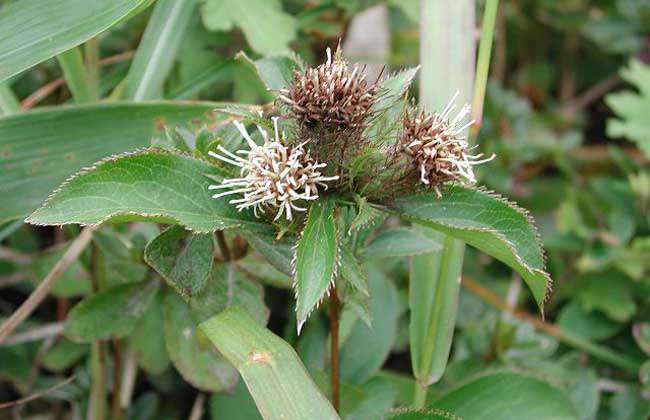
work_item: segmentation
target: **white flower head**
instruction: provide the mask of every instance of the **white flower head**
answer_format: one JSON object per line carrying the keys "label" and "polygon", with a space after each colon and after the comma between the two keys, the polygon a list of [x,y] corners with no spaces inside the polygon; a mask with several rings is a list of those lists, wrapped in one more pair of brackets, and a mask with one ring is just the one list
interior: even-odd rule
{"label": "white flower head", "polygon": [[[220,145],[218,147],[219,154],[212,151],[208,152],[210,156],[241,168],[239,178],[225,179],[221,184],[209,185],[210,190],[227,190],[215,194],[211,197],[216,198],[237,194],[244,196],[230,200],[230,204],[235,204],[239,211],[252,207],[256,216],[269,209],[277,210],[274,221],[284,215],[287,220],[292,220],[294,211],[303,211],[307,209],[298,205],[302,201],[313,201],[317,199],[319,187],[327,189],[327,182],[337,180],[338,176],[323,176],[321,170],[326,167],[326,163],[318,163],[311,158],[303,143],[297,146],[285,146],[280,139],[277,117],[273,117],[274,135],[272,139],[265,129],[258,125],[257,127],[264,141],[263,145],[257,145],[253,140],[242,123],[236,120],[234,124],[248,143],[250,150],[242,150],[232,153]],[[283,131],[282,140],[286,139]]]}
{"label": "white flower head", "polygon": [[495,156],[483,159],[483,154],[469,154],[476,146],[470,147],[464,134],[465,130],[472,125],[475,121],[464,122],[470,111],[470,105],[464,105],[454,118],[449,117],[456,108],[456,100],[458,92],[452,99],[442,112],[429,114],[415,112],[406,114],[404,120],[404,130],[400,139],[403,150],[414,159],[422,183],[433,187],[437,194],[440,195],[439,185],[451,181],[458,182],[464,185],[471,185],[477,182],[472,167],[492,160]]}

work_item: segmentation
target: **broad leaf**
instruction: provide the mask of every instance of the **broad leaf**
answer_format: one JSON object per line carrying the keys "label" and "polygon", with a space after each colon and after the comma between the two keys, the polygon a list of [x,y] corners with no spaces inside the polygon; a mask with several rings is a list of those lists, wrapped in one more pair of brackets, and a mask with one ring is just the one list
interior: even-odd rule
{"label": "broad leaf", "polygon": [[163,277],[167,283],[175,289],[183,298],[188,299],[202,290],[212,269],[214,255],[214,242],[211,234],[195,234],[187,231],[179,226],[172,226],[164,231],[146,246],[144,256],[146,262]]}
{"label": "broad leaf", "polygon": [[337,225],[334,216],[335,204],[333,200],[321,198],[311,205],[303,231],[295,249],[294,264],[294,286],[296,298],[297,329],[299,333],[308,316],[320,303],[324,299],[335,279],[339,255],[337,236]]}
{"label": "broad leaf", "polygon": [[0,208],[0,222],[25,216],[41,205],[51,191],[72,174],[110,155],[149,146],[154,133],[162,130],[164,124],[172,125],[184,123],[191,120],[214,121],[217,115],[210,112],[219,104],[213,103],[183,103],[158,102],[146,104],[118,103],[38,109],[25,113],[0,118],[0,171],[4,180],[0,185],[0,193],[6,200]]}
{"label": "broad leaf", "polygon": [[238,54],[238,58],[251,65],[267,88],[275,91],[287,88],[295,79],[293,69],[300,69],[301,65],[293,56],[275,56],[263,58],[256,60],[251,59],[243,52]]}
{"label": "broad leaf", "polygon": [[255,250],[265,257],[271,265],[281,272],[292,277],[291,257],[292,258],[292,244],[286,237],[280,240],[276,240],[270,236],[255,232],[241,231],[243,236]]}
{"label": "broad leaf", "polygon": [[293,348],[280,338],[261,326],[244,309],[235,306],[201,324],[200,328],[221,354],[235,366],[244,380],[263,418],[288,420],[295,419],[335,419],[339,418],[327,399],[320,393],[313,381],[309,376]]}
{"label": "broad leaf", "polygon": [[342,381],[352,384],[363,384],[379,370],[388,356],[397,334],[397,323],[399,315],[399,306],[397,290],[391,281],[376,266],[368,265],[370,297],[370,314],[372,321],[372,327],[368,326],[363,320],[357,320],[352,329],[340,352]]}
{"label": "broad leaf", "polygon": [[211,418],[216,419],[221,418],[231,420],[261,420],[262,418],[259,413],[255,404],[243,381],[239,381],[231,393],[213,394],[210,400],[210,408]]}
{"label": "broad leaf", "polygon": [[110,1],[100,0],[23,0],[4,4],[0,11],[0,82],[43,61],[84,42],[109,28],[126,17],[149,5],[152,0],[114,0]]}
{"label": "broad leaf", "polygon": [[450,411],[466,420],[521,420],[524,412],[526,418],[538,420],[576,420],[577,418],[572,405],[565,392],[543,381],[530,376],[511,372],[498,372],[484,375],[470,381],[451,391],[434,403],[434,407]]}
{"label": "broad leaf", "polygon": [[613,137],[625,137],[637,143],[638,147],[644,152],[646,156],[650,158],[650,122],[648,118],[650,111],[650,67],[637,60],[632,60],[627,68],[621,72],[622,78],[637,88],[638,93],[629,91],[609,94],[606,98],[606,102],[618,115],[619,119],[609,119],[607,127],[607,134]]}
{"label": "broad leaf", "polygon": [[550,277],[545,271],[545,257],[537,232],[529,215],[524,211],[491,192],[466,188],[458,186],[452,186],[445,190],[440,199],[433,193],[420,194],[397,199],[387,206],[407,219],[453,236],[505,263],[519,273],[529,286],[538,304],[541,308],[550,291],[551,283]]}
{"label": "broad leaf", "polygon": [[252,49],[259,53],[266,55],[281,52],[288,49],[288,43],[295,37],[296,25],[294,17],[282,11],[282,2],[278,0],[206,0],[201,10],[204,25],[211,31],[229,31],[235,26],[240,27]]}
{"label": "broad leaf", "polygon": [[405,228],[401,227],[388,229],[381,232],[364,248],[361,254],[364,259],[374,259],[392,257],[399,257],[417,255],[441,250],[441,245],[437,242],[421,233],[413,229]]}
{"label": "broad leaf", "polygon": [[166,293],[164,307],[164,332],[167,351],[174,365],[183,378],[197,388],[205,391],[218,392],[232,389],[236,382],[237,378],[235,369],[222,357],[209,349],[203,349],[200,345],[197,336],[197,327],[191,313],[190,307],[175,293]]}
{"label": "broad leaf", "polygon": [[213,200],[207,186],[224,176],[223,171],[201,160],[168,152],[161,149],[153,149],[119,156],[101,161],[93,167],[74,176],[63,184],[48,200],[45,204],[28,218],[27,222],[39,225],[58,225],[72,223],[87,225],[96,225],[111,219],[122,221],[148,219],[160,222],[179,224],[197,232],[207,232],[256,222],[250,212],[240,212],[225,199]]}
{"label": "broad leaf", "polygon": [[159,287],[159,281],[154,280],[144,283],[135,283],[119,285],[98,293],[87,298],[75,306],[69,313],[64,332],[66,336],[75,341],[82,342],[90,342],[111,337],[123,337],[129,334],[135,327],[137,322],[152,302]]}
{"label": "broad leaf", "polygon": [[221,264],[221,265],[212,272],[205,288],[190,299],[190,305],[193,317],[198,324],[216,315],[229,307],[236,305],[243,307],[257,320],[264,325],[270,313],[264,303],[264,290],[262,286],[249,280],[246,276],[238,271],[232,263]]}
{"label": "broad leaf", "polygon": [[171,362],[165,346],[163,306],[164,300],[164,293],[157,293],[152,303],[137,323],[133,331],[129,337],[129,343],[131,350],[135,352],[137,356],[138,363],[146,372],[154,374],[160,374],[166,370]]}

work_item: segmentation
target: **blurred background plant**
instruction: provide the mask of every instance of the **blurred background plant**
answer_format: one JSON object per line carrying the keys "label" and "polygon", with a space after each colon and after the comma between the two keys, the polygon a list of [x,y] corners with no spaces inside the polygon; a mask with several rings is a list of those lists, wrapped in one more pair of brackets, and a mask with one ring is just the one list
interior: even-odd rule
{"label": "blurred background plant", "polygon": [[[578,419],[645,420],[650,414],[650,66],[650,0],[501,0],[496,22],[490,77],[478,140],[484,152],[498,155],[488,168],[477,168],[483,183],[531,210],[540,228],[555,286],[542,321],[520,278],[503,264],[467,248],[451,359],[441,380],[430,388],[426,400],[453,412],[469,394],[476,399],[463,418],[489,418],[490,408],[502,419],[520,419],[523,411],[542,419],[566,400]],[[326,48],[341,41],[350,60],[367,63],[367,73],[378,75],[384,66],[391,71],[419,65],[418,0],[279,1],[275,0],[161,1],[78,47],[13,76],[0,84],[0,110],[11,117],[0,118],[0,191],[3,197],[0,232],[0,314],[8,317],[48,273],[80,230],[76,227],[37,228],[21,222],[65,176],[103,156],[147,145],[152,134],[160,143],[194,136],[192,127],[154,131],[150,117],[127,110],[103,120],[91,110],[76,120],[57,123],[57,115],[36,122],[31,133],[16,134],[16,121],[37,114],[40,107],[98,101],[169,99],[268,104],[273,98],[246,60],[233,58],[240,50],[256,59],[293,50],[310,63],[322,63]],[[164,301],[154,286],[142,288],[142,281],[152,276],[143,258],[146,244],[160,233],[155,225],[133,223],[96,232],[89,247],[66,269],[43,304],[0,347],[0,401],[10,401],[50,389],[36,400],[0,409],[0,418],[35,418],[44,412],[56,418],[103,418],[103,404],[111,394],[114,418],[145,419],[179,418],[250,419],[258,415],[245,387],[230,366],[195,347],[183,347],[181,334],[192,319],[173,294]],[[408,258],[388,255],[379,241],[369,274],[371,330],[355,315],[343,314],[341,338],[342,412],[345,418],[377,418],[384,409],[413,403],[409,353]],[[325,313],[315,313],[297,337],[289,279],[252,253],[239,264],[250,277],[263,280],[265,287],[251,287],[244,281],[232,281],[246,299],[259,303],[259,318],[269,317],[269,328],[294,346],[316,382],[326,388],[328,333]],[[69,310],[95,290],[110,288],[113,294],[92,326],[75,322]],[[13,6],[38,1],[0,1],[0,44],[20,43],[20,29],[5,24]],[[35,161],[17,169],[20,148],[51,148],[50,162]],[[168,111],[164,124],[201,116],[207,108]],[[138,138],[136,144],[111,135],[116,118],[129,122],[124,130]],[[68,141],[55,133],[95,133],[89,138]],[[208,369],[218,369],[221,384],[205,377]],[[39,168],[60,165],[59,173],[42,175]],[[128,318],[122,315],[119,300],[130,302]],[[521,395],[520,405],[512,403],[513,394]],[[56,28],[58,15],[46,16]],[[74,75],[85,68],[83,79]],[[73,382],[60,382],[74,374]]]}

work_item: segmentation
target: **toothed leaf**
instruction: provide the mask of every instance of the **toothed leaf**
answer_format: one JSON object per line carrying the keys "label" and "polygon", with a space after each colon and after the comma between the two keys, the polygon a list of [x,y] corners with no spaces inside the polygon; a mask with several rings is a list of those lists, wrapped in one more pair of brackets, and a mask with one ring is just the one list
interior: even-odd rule
{"label": "toothed leaf", "polygon": [[527,213],[496,194],[483,190],[452,186],[445,190],[441,198],[437,198],[435,193],[418,194],[397,199],[387,206],[410,221],[430,227],[460,239],[508,265],[520,274],[531,290],[538,304],[541,308],[550,290],[551,284],[550,276],[545,272],[545,257],[538,235],[531,218]]}
{"label": "toothed leaf", "polygon": [[309,211],[303,232],[296,246],[294,257],[294,286],[296,298],[297,325],[299,331],[311,312],[318,306],[330,288],[336,274],[338,258],[337,228],[334,215],[335,205],[333,201],[325,198],[321,198],[313,203]]}
{"label": "toothed leaf", "polygon": [[108,220],[126,221],[147,219],[154,221],[181,225],[196,232],[206,232],[233,227],[248,223],[257,223],[249,212],[238,212],[234,206],[228,203],[229,198],[213,199],[207,187],[224,176],[223,171],[201,160],[158,149],[151,150],[123,155],[101,161],[91,168],[83,171],[69,179],[49,198],[45,204],[28,218],[27,222],[39,225],[59,225],[73,223],[88,225],[96,225]]}
{"label": "toothed leaf", "polygon": [[373,108],[379,111],[390,108],[393,104],[403,97],[409,88],[413,80],[419,69],[419,66],[401,71],[390,76],[380,83],[379,92],[379,99]]}

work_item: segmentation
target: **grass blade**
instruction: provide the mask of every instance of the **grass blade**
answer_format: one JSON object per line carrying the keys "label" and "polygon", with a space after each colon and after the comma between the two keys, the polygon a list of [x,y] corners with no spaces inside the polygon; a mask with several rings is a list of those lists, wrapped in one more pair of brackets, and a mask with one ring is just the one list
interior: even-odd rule
{"label": "grass blade", "polygon": [[64,77],[76,103],[79,104],[91,102],[93,97],[89,83],[80,47],[75,47],[57,56],[57,59],[63,71]]}
{"label": "grass blade", "polygon": [[127,84],[124,94],[126,98],[138,101],[150,99],[156,99],[161,97],[163,83],[175,59],[177,51],[196,5],[196,0],[159,0],[156,5],[139,46],[127,78]]}
{"label": "grass blade", "polygon": [[199,327],[221,354],[235,366],[244,380],[260,412],[265,420],[282,419],[286,420],[297,419],[339,419],[330,403],[319,391],[291,346],[255,321],[243,308],[235,306],[204,322]]}

